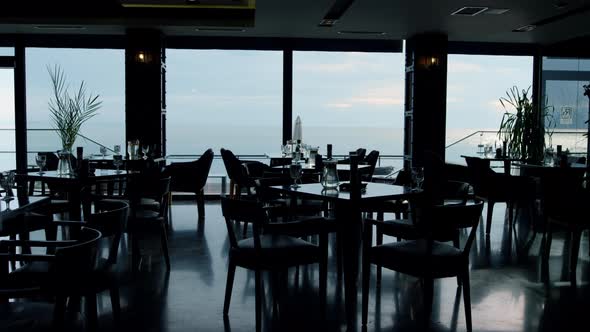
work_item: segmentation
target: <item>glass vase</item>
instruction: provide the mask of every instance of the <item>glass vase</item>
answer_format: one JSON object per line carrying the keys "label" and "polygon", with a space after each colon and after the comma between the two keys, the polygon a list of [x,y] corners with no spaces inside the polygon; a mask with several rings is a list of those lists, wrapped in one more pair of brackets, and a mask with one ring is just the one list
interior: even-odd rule
{"label": "glass vase", "polygon": [[59,160],[57,170],[58,175],[70,175],[74,173],[73,170],[71,162],[71,155],[72,155],[70,151],[63,149],[65,150],[62,150],[58,151]]}

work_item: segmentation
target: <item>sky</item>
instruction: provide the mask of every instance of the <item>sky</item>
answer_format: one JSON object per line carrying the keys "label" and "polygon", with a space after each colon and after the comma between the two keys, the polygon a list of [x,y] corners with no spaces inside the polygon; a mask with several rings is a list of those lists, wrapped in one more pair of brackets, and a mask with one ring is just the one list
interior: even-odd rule
{"label": "sky", "polygon": [[[177,152],[183,149],[200,149],[206,146],[191,146],[184,144],[188,141],[208,142],[219,141],[226,145],[247,135],[250,140],[273,147],[280,144],[282,116],[282,52],[275,51],[176,50],[167,49],[167,110],[169,143],[178,147]],[[305,135],[317,145],[323,145],[322,137],[326,132],[335,133],[340,128],[358,140],[368,135],[375,141],[396,140],[395,144],[383,143],[382,149],[398,152],[401,148],[404,96],[404,57],[401,53],[293,52],[293,117],[301,116]],[[98,115],[83,126],[82,133],[107,145],[124,144],[124,50],[102,50],[30,48],[26,51],[28,128],[48,128],[49,111],[46,105],[52,92],[46,66],[61,65],[72,87],[77,87],[84,79],[89,92],[99,94],[103,104]],[[447,128],[448,141],[457,139],[476,130],[497,130],[504,110],[498,101],[513,85],[525,90],[532,82],[532,57],[498,56],[448,55]],[[11,73],[0,72],[0,128],[12,128],[13,117]],[[31,133],[29,137],[29,149],[48,149],[59,142],[40,133]],[[251,128],[247,134],[237,133],[245,128]]]}

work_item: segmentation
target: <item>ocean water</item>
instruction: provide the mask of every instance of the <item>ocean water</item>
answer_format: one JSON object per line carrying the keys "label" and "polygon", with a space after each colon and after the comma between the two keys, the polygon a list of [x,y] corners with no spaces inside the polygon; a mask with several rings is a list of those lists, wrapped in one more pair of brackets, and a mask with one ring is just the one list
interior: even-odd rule
{"label": "ocean water", "polygon": [[[237,155],[244,155],[244,158],[255,158],[247,155],[280,155],[282,130],[279,126],[249,126],[245,127],[233,125],[221,126],[176,125],[172,128],[168,128],[167,155],[193,155],[182,158],[176,158],[171,161],[197,159],[207,148],[212,148],[218,157],[220,148],[230,149]],[[379,150],[381,155],[390,155],[401,156],[403,152],[403,128],[367,127],[362,128],[348,127],[316,127],[311,126],[303,128],[303,143],[319,147],[319,153],[325,155],[327,144],[333,144],[333,155],[344,155],[360,147],[366,148],[368,152],[372,150]],[[114,126],[87,127],[83,133],[89,138],[109,147],[119,143],[125,151],[125,142],[123,130]],[[56,151],[60,145],[57,135],[51,131],[30,131],[28,137],[28,151]],[[477,135],[450,148],[446,152],[447,161],[463,164],[462,154],[473,154],[477,152],[478,144],[494,138],[493,135],[482,136]],[[0,170],[14,169],[14,148],[13,131],[1,131],[2,139],[0,145]],[[74,146],[83,146],[85,155],[99,153],[99,146],[89,140],[79,139]],[[448,142],[455,141],[475,131],[477,129],[456,129],[447,131]],[[381,166],[391,165],[398,169],[402,164],[401,158],[390,159],[382,158]],[[221,159],[216,159],[212,167],[211,173],[220,174],[226,172]],[[29,164],[33,166],[35,153],[29,153]]]}

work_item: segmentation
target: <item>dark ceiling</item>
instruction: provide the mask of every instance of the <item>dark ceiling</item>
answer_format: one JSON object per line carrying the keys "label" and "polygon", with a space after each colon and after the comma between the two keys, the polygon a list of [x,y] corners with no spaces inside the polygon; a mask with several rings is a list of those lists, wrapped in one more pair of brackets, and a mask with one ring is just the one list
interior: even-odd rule
{"label": "dark ceiling", "polygon": [[[256,0],[254,11],[239,9],[165,8],[123,8],[118,0],[55,0],[51,1],[18,1],[0,11],[0,34],[60,34],[123,35],[128,27],[155,28],[171,36],[221,36],[299,38],[395,40],[405,39],[422,32],[437,32],[447,34],[450,41],[515,43],[549,45],[589,34],[590,0],[518,0],[355,0],[302,0],[294,1],[272,0]],[[465,6],[480,6],[495,9],[509,9],[505,14],[496,15],[484,12],[475,16],[450,16],[451,13]],[[320,27],[319,23],[330,10],[351,3],[332,27]],[[531,24],[537,27],[528,32],[512,32],[517,28]],[[184,0],[158,0],[162,3]]]}

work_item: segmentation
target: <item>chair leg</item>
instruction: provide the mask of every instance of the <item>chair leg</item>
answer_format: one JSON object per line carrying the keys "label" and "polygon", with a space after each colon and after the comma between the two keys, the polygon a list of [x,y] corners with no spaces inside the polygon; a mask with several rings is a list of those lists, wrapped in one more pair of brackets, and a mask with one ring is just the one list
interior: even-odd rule
{"label": "chair leg", "polygon": [[259,270],[255,270],[255,303],[256,327],[255,327],[257,332],[260,332],[262,327],[262,298],[263,294],[262,285],[262,272]]}
{"label": "chair leg", "polygon": [[551,228],[550,223],[547,223],[546,231],[547,237],[546,235],[546,240],[545,247],[543,252],[542,267],[542,278],[544,278],[547,285],[548,285],[550,280],[549,263],[550,254],[552,238],[552,232]]}
{"label": "chair leg", "polygon": [[576,274],[578,255],[580,246],[582,231],[574,231],[571,235],[570,259],[570,281],[573,287],[576,285]]}
{"label": "chair leg", "polygon": [[197,193],[196,197],[198,212],[198,218],[200,219],[205,217],[205,210],[204,195],[204,191],[202,188],[199,193]]}
{"label": "chair leg", "polygon": [[66,304],[67,298],[62,295],[58,295],[60,296],[56,296],[53,317],[53,328],[57,331],[62,330],[64,323],[64,319],[66,311]]}
{"label": "chair leg", "polygon": [[328,251],[328,234],[321,234],[319,241],[321,252],[321,259],[319,263],[319,275],[320,305],[321,315],[323,319],[326,313],[327,299],[327,273]]}
{"label": "chair leg", "polygon": [[423,291],[424,313],[424,322],[426,330],[430,330],[429,329],[432,310],[433,297],[434,279],[424,278],[423,281]]}
{"label": "chair leg", "polygon": [[120,314],[121,310],[120,305],[120,298],[119,289],[117,285],[114,285],[109,288],[111,304],[112,308],[113,318],[114,322],[117,323],[120,321]]}
{"label": "chair leg", "polygon": [[170,270],[170,261],[169,254],[167,237],[166,226],[167,225],[163,224],[161,226],[161,235],[160,233],[161,240],[161,244],[166,264],[167,270]]}
{"label": "chair leg", "polygon": [[243,232],[242,237],[245,238],[247,237],[248,226],[248,222],[244,222],[243,225]]}
{"label": "chair leg", "polygon": [[490,234],[491,229],[492,217],[493,213],[493,209],[495,202],[490,200],[488,200],[487,218],[486,229],[486,234]]}
{"label": "chair leg", "polygon": [[227,277],[225,293],[224,306],[223,313],[224,315],[228,315],[232,292],[235,272],[236,268],[236,265],[232,262],[231,257],[230,259]]}
{"label": "chair leg", "polygon": [[[368,306],[370,283],[370,258],[364,255],[362,263],[362,326],[366,327],[368,319]],[[378,272],[380,268],[378,265]],[[376,290],[379,291],[379,289]]]}
{"label": "chair leg", "polygon": [[[378,287],[380,286],[382,278],[382,267],[380,264],[376,264],[377,273],[376,274],[376,283]],[[376,245],[378,246],[383,244],[383,234],[382,230],[377,227],[376,234]]]}
{"label": "chair leg", "polygon": [[461,277],[463,286],[464,310],[465,308],[466,325],[467,331],[472,331],[472,326],[471,307],[470,292],[470,288],[469,271],[467,267]]}
{"label": "chair leg", "polygon": [[131,254],[131,265],[132,271],[137,271],[139,268],[139,266],[141,258],[141,254],[138,241],[137,236],[136,234],[129,234],[130,238],[131,246],[132,253]]}
{"label": "chair leg", "polygon": [[93,294],[86,294],[85,299],[87,322],[88,320],[88,327],[90,331],[96,331],[98,326],[97,321],[97,303],[96,294],[92,293]]}

